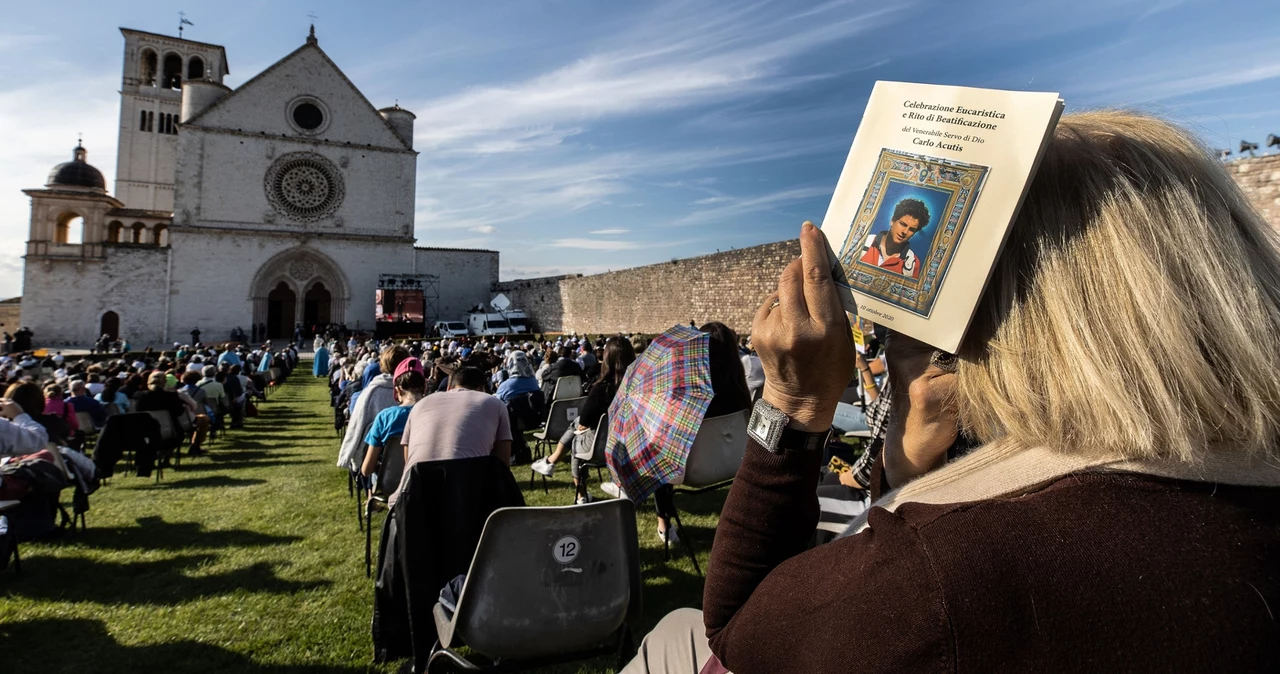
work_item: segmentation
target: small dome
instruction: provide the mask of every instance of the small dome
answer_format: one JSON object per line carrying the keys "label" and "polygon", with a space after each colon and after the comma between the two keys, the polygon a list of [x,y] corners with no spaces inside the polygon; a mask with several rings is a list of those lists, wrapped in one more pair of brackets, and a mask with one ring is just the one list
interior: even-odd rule
{"label": "small dome", "polygon": [[69,187],[88,188],[105,192],[106,188],[104,177],[98,169],[86,163],[85,159],[87,152],[80,144],[73,150],[73,160],[56,166],[50,171],[46,187]]}

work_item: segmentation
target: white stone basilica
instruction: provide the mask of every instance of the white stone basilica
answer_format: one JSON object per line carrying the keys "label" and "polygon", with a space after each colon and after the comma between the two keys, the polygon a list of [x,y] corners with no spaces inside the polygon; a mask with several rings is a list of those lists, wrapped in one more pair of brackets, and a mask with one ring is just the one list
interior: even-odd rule
{"label": "white stone basilica", "polygon": [[417,154],[411,145],[415,115],[397,106],[376,110],[319,46],[313,30],[302,46],[233,91],[221,83],[229,71],[224,47],[123,28],[125,43],[115,195],[108,195],[103,175],[86,162],[86,149],[77,146],[72,161],[54,167],[44,188],[24,190],[33,200],[20,320],[35,332],[37,344],[89,344],[103,334],[123,335],[136,347],[188,340],[187,333],[198,326],[207,342],[225,340],[233,328],[265,324],[268,337],[291,336],[294,324],[344,322],[350,327],[372,328],[380,274],[416,275],[438,286],[439,300],[429,303],[426,319],[455,318],[470,307],[487,302],[499,271],[496,251],[415,247],[414,216]]}

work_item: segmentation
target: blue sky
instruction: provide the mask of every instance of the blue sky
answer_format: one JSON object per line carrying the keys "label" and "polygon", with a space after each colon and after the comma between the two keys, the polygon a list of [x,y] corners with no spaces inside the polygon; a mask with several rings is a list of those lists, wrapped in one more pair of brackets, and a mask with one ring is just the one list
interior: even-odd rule
{"label": "blue sky", "polygon": [[[799,2],[595,2],[565,0],[462,2],[228,2],[187,6],[187,38],[225,45],[232,71],[227,83],[236,87],[303,43],[313,10],[320,44],[378,108],[397,101],[418,115],[414,145],[419,149],[416,226],[419,245],[485,247],[500,250],[502,278],[603,271],[790,238],[804,219],[821,220],[874,80],[888,79],[1060,92],[1071,109],[1122,106],[1151,111],[1192,127],[1213,148],[1280,133],[1280,43],[1271,29],[1280,23],[1280,3],[1273,0],[1078,0],[1071,2]],[[81,131],[91,160],[113,184],[122,40],[118,26],[174,34],[179,6],[162,10],[153,2],[64,2],[10,4],[0,40],[0,297],[19,294],[30,201],[19,189],[41,186],[50,167],[67,159]]]}

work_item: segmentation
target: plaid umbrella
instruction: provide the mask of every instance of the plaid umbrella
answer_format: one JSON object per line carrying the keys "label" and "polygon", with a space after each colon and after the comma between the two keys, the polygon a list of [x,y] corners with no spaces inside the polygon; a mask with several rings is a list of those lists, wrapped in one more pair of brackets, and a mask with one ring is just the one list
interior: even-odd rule
{"label": "plaid umbrella", "polygon": [[683,473],[689,451],[714,393],[711,384],[709,366],[709,335],[690,327],[677,325],[654,339],[627,372],[609,410],[610,429],[606,452],[607,463],[617,482],[632,500],[640,502]]}

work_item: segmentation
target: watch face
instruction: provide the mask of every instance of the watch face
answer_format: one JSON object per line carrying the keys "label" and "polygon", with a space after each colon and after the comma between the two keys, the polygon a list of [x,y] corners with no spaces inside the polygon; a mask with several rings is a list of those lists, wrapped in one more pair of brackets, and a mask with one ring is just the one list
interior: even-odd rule
{"label": "watch face", "polygon": [[754,434],[761,438],[768,438],[770,434],[771,423],[769,419],[761,415],[755,414],[751,420],[753,424],[752,430]]}

